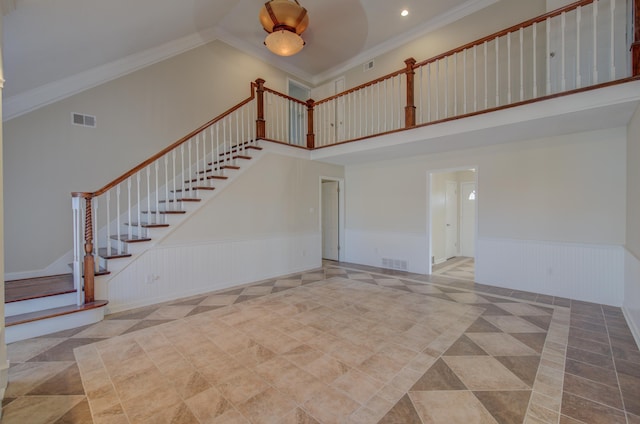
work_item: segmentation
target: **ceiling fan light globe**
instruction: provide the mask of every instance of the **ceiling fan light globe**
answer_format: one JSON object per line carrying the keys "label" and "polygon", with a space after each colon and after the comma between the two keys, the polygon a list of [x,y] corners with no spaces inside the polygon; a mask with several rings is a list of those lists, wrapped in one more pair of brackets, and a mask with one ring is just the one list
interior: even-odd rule
{"label": "ceiling fan light globe", "polygon": [[264,42],[267,48],[272,52],[280,56],[291,56],[296,54],[301,51],[305,44],[303,39],[299,35],[294,32],[282,29],[271,33],[266,37]]}

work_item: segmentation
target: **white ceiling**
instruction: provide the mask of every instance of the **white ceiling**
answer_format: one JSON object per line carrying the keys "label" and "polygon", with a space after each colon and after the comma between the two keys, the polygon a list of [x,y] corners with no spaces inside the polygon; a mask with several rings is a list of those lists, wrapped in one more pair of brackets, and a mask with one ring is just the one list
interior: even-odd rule
{"label": "white ceiling", "polygon": [[[313,83],[331,76],[358,59],[362,61],[393,48],[434,28],[453,21],[499,0],[301,0],[301,4],[309,11],[310,26],[303,36],[307,44],[302,52],[290,58],[280,58],[268,52],[262,44],[265,34],[258,21],[258,13],[264,2],[259,0],[2,0],[5,6],[3,22],[5,95],[11,109],[26,109],[53,101],[89,87],[215,39],[220,39]],[[412,13],[403,19],[399,13],[405,7]],[[73,82],[77,87],[72,89],[67,86]]]}

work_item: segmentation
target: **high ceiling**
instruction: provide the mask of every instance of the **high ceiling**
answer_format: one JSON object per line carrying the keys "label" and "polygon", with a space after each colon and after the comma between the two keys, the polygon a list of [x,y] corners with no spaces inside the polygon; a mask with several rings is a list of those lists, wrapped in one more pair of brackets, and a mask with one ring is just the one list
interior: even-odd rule
{"label": "high ceiling", "polygon": [[[303,36],[307,44],[302,52],[290,58],[277,57],[268,52],[262,44],[265,34],[258,21],[258,12],[263,4],[262,0],[2,0],[5,8],[3,21],[4,41],[5,98],[16,98],[40,95],[60,82],[71,78],[97,81],[88,77],[99,70],[105,79],[109,77],[107,70],[115,70],[118,66],[135,60],[139,67],[159,59],[164,51],[176,53],[214,39],[219,39],[310,81],[337,71],[348,61],[384,50],[389,50],[408,38],[425,32],[436,25],[454,21],[498,0],[300,0],[310,15],[310,26]],[[411,14],[404,19],[399,13],[405,7]]]}

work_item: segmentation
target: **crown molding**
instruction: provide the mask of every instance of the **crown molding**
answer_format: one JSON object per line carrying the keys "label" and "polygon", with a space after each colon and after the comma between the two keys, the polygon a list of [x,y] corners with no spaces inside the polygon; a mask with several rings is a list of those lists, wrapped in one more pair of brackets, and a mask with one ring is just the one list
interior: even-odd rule
{"label": "crown molding", "polygon": [[461,5],[429,20],[411,30],[390,39],[369,49],[364,51],[345,62],[314,76],[311,81],[314,85],[318,85],[322,83],[335,78],[371,59],[394,50],[401,46],[474,13],[498,2],[500,0],[469,0]]}
{"label": "crown molding", "polygon": [[202,31],[126,57],[30,90],[4,99],[3,104],[3,122],[12,119],[42,107],[64,99],[83,91],[120,77],[210,42],[215,40],[215,32],[212,30]]}

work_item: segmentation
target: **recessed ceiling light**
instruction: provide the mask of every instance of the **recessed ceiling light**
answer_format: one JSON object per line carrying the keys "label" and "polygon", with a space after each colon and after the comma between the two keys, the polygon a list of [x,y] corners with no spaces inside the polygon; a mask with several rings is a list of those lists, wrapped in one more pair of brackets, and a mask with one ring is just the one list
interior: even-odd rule
{"label": "recessed ceiling light", "polygon": [[403,11],[402,9],[401,16],[404,17],[408,16],[409,12],[407,9],[404,9]]}

